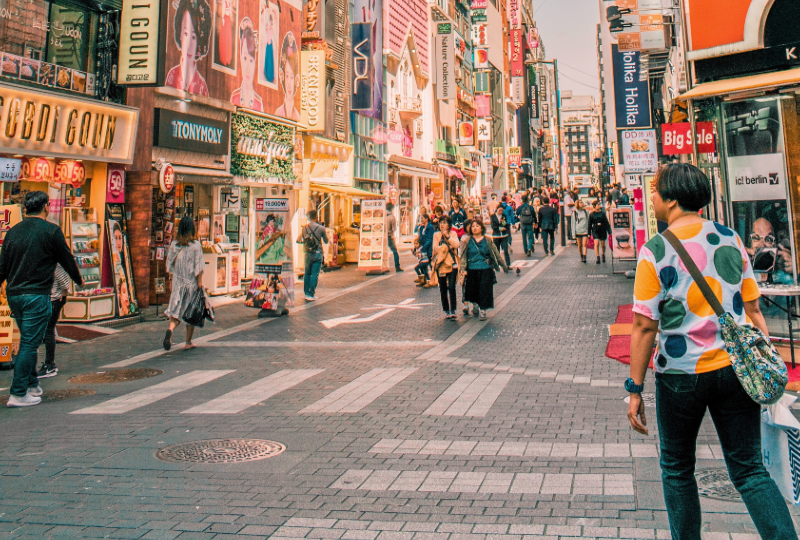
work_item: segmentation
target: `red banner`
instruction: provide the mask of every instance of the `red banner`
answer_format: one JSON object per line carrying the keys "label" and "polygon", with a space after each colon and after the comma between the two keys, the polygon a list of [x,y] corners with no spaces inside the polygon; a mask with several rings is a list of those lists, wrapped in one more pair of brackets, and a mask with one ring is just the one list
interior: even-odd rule
{"label": "red banner", "polygon": [[[668,124],[662,124],[662,130],[663,152],[665,155],[692,154],[691,133],[691,124],[687,122],[684,123]],[[696,122],[697,138],[697,147],[698,153],[716,153],[715,137],[712,122]]]}
{"label": "red banner", "polygon": [[522,38],[523,34],[521,29],[511,30],[510,37],[510,72],[511,77],[523,77],[523,43]]}

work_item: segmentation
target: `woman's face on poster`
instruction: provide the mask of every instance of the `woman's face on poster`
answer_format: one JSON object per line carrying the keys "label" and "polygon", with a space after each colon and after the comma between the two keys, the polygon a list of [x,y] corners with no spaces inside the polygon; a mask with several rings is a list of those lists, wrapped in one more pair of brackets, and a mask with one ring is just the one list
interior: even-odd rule
{"label": "woman's face on poster", "polygon": [[253,80],[255,72],[255,57],[249,53],[249,50],[247,44],[247,40],[242,39],[240,43],[240,57],[242,68],[243,86],[246,84],[252,87]]}
{"label": "woman's face on poster", "polygon": [[189,62],[193,62],[196,60],[197,48],[197,35],[193,26],[191,17],[188,11],[184,12],[184,13],[181,25],[181,34],[180,38],[181,46],[181,51],[185,58]]}
{"label": "woman's face on poster", "polygon": [[123,239],[122,234],[120,229],[114,229],[114,241],[116,250],[119,254],[123,252]]}

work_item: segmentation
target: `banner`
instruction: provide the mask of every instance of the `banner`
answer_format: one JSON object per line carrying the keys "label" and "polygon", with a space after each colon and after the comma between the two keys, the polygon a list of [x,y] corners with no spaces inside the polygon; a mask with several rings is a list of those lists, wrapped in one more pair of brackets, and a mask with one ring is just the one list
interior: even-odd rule
{"label": "banner", "polygon": [[125,171],[123,167],[109,165],[107,168],[107,186],[106,201],[112,203],[125,203]]}
{"label": "banner", "polygon": [[294,307],[294,279],[291,262],[277,265],[256,264],[254,268],[255,271],[245,301],[245,306],[258,308],[276,315],[286,314],[285,307]]}
{"label": "banner", "polygon": [[521,151],[520,147],[508,147],[508,168],[517,168],[521,166]]}
{"label": "banner", "polygon": [[476,125],[477,139],[479,142],[488,141],[492,141],[491,124],[491,120],[487,118],[480,118],[476,120]]}
{"label": "banner", "polygon": [[[683,123],[663,124],[662,128],[663,154],[668,155],[692,154],[691,133],[691,125],[688,121]],[[697,140],[697,149],[698,153],[716,153],[716,146],[712,122],[696,122]]]}
{"label": "banner", "polygon": [[353,94],[351,98],[351,110],[362,112],[371,111],[373,104],[374,67],[371,55],[373,46],[372,41],[372,23],[351,23],[351,38],[353,46],[352,64],[352,82]]}
{"label": "banner", "polygon": [[289,199],[267,199],[257,198],[255,215],[256,221],[256,230],[257,238],[254,258],[255,264],[268,265],[280,265],[287,262],[291,264],[291,241],[286,239],[291,228]]}
{"label": "banner", "polygon": [[644,191],[642,187],[636,187],[631,191],[633,192],[634,224],[637,256],[642,247],[646,244],[647,240],[646,232],[647,230],[647,219],[645,213]]}
{"label": "banner", "polygon": [[510,77],[523,77],[523,54],[522,31],[521,29],[511,30],[509,42],[509,61]]}
{"label": "banner", "polygon": [[326,108],[325,51],[301,51],[302,80],[301,85],[301,122],[307,126],[310,131],[325,131]]}
{"label": "banner", "polygon": [[386,229],[385,225],[386,211],[386,199],[368,199],[361,202],[361,221],[358,270],[382,270],[384,266],[384,253],[386,245]]}
{"label": "banner", "polygon": [[636,131],[621,131],[623,152],[625,164],[625,171],[629,173],[634,172],[656,172],[658,168],[658,153],[656,147],[657,143],[655,130],[640,130]]}
{"label": "banner", "polygon": [[458,130],[459,141],[458,145],[464,147],[475,146],[475,124],[471,121],[464,121],[459,123]]}
{"label": "banner", "polygon": [[785,200],[788,194],[783,153],[728,157],[728,173],[731,201]]}
{"label": "banner", "polygon": [[641,54],[636,51],[620,51],[615,43],[612,47],[612,55],[614,79],[616,123],[618,129],[650,128],[652,124],[650,104],[649,78],[645,77],[642,81],[640,75],[640,67]]}
{"label": "banner", "polygon": [[[454,99],[456,95],[454,45],[454,38],[452,32],[446,33],[438,33],[435,37],[435,48],[434,53],[436,57],[437,76],[436,80],[437,88],[436,96],[438,100],[443,100]],[[439,32],[443,32],[444,27],[449,27],[449,24],[439,24]]]}
{"label": "banner", "polygon": [[645,202],[647,225],[646,229],[647,233],[647,241],[658,234],[658,223],[655,215],[654,206],[652,200],[652,195],[655,191],[655,175],[648,174],[643,176],[643,186]]}
{"label": "banner", "polygon": [[166,17],[168,2],[161,0],[150,2],[135,2],[131,0],[125,0],[122,5],[119,39],[120,41],[118,63],[117,84],[136,86],[163,86],[164,70],[158,67],[164,64],[166,44],[162,37],[166,38],[166,32],[162,31],[162,16]]}
{"label": "banner", "polygon": [[612,241],[612,256],[617,259],[634,259],[636,255],[634,244],[632,209],[628,205],[611,209]]}
{"label": "banner", "polygon": [[138,306],[131,263],[131,257],[128,243],[126,214],[124,204],[107,203],[105,216],[108,245],[112,248],[106,252],[111,255],[111,265],[113,273],[114,285],[117,295],[118,316],[123,317],[138,314]]}
{"label": "banner", "polygon": [[[352,16],[351,28],[357,24],[367,24],[361,28],[361,38],[357,41],[352,39],[354,79],[356,77],[355,70],[357,63],[363,66],[365,62],[370,64],[369,72],[370,78],[370,106],[358,107],[359,113],[379,121],[383,120],[383,17],[383,9],[382,0],[355,0]],[[368,44],[356,47],[366,39],[368,39]],[[360,98],[363,87],[358,93]],[[356,88],[354,83],[354,97]],[[356,30],[352,29],[351,35]],[[350,109],[356,110],[355,106]]]}
{"label": "banner", "polygon": [[484,48],[475,48],[473,51],[473,67],[475,70],[480,69],[490,69],[490,65],[488,57],[488,49]]}

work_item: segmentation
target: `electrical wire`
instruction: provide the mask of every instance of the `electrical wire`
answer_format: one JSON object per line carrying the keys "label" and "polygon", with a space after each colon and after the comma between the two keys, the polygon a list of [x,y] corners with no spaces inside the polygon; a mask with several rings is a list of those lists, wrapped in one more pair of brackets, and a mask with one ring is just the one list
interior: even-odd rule
{"label": "electrical wire", "polygon": [[563,73],[559,72],[559,76],[563,76],[572,81],[583,86],[590,88],[598,92],[599,88],[600,87],[590,85],[577,80]]}
{"label": "electrical wire", "polygon": [[599,75],[596,73],[592,74],[583,71],[570,65],[563,62],[564,61],[559,61],[559,66],[564,66],[568,67],[585,75],[590,76],[595,78]]}
{"label": "electrical wire", "polygon": [[534,15],[546,4],[549,0],[544,0],[540,6],[535,10]]}

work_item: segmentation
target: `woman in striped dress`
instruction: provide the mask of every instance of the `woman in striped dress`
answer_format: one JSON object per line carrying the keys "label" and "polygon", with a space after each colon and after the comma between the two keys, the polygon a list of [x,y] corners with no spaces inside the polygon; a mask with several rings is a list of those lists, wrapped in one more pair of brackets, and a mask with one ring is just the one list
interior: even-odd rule
{"label": "woman in striped dress", "polygon": [[[167,271],[172,277],[172,285],[169,305],[165,313],[169,317],[170,323],[163,341],[164,350],[170,350],[172,334],[181,321],[181,317],[189,304],[193,295],[197,289],[203,287],[204,258],[201,243],[195,239],[195,225],[191,216],[184,216],[179,223],[175,240],[171,243],[167,258]],[[187,324],[185,350],[192,349],[196,347],[192,342],[194,327]]]}

